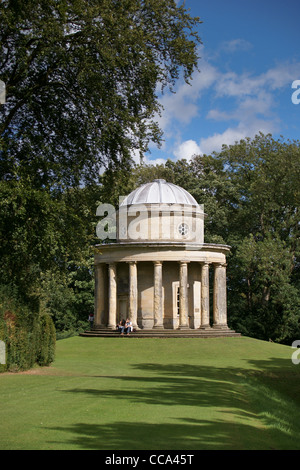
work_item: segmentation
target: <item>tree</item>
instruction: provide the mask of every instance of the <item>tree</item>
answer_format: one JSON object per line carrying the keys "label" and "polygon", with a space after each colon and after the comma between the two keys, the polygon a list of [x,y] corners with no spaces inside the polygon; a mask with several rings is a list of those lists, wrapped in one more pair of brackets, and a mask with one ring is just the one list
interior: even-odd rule
{"label": "tree", "polygon": [[[197,30],[200,23],[199,18],[192,18],[183,6],[177,6],[175,0],[27,0],[3,0],[0,4],[0,62],[1,80],[6,84],[6,103],[0,107],[0,192],[2,203],[0,207],[1,273],[2,283],[16,288],[17,295],[35,311],[50,310],[57,325],[63,329],[78,326],[91,309],[92,291],[92,269],[90,245],[96,242],[96,207],[116,186],[116,174],[124,191],[130,188],[129,182],[120,176],[130,174],[132,150],[139,149],[143,154],[150,140],[160,144],[161,133],[155,119],[160,110],[158,89],[172,88],[181,73],[188,82],[198,65],[197,47],[200,41]],[[99,178],[99,174],[106,166],[109,170],[105,178]]]}
{"label": "tree", "polygon": [[28,175],[37,187],[49,187],[63,183],[69,185],[95,178],[103,166],[129,160],[132,149],[138,149],[143,153],[146,149],[149,141],[160,142],[162,136],[154,117],[160,110],[157,94],[158,86],[172,88],[181,72],[187,82],[196,69],[198,61],[197,46],[200,41],[197,31],[200,20],[192,17],[183,6],[177,6],[175,0],[30,0],[26,2],[19,0],[3,0],[0,5],[0,38],[1,44],[0,61],[1,79],[5,82],[7,95],[6,105],[1,107],[0,134],[0,170],[2,178],[8,179]]}
{"label": "tree", "polygon": [[13,285],[17,288],[18,296],[34,310],[38,311],[40,306],[41,288],[45,284],[44,280],[54,277],[58,285],[63,286],[72,278],[73,283],[83,281],[81,273],[90,270],[89,274],[92,278],[92,264],[87,265],[92,253],[91,246],[96,240],[95,228],[97,222],[96,211],[99,189],[96,185],[82,188],[68,188],[63,193],[54,190],[50,192],[32,187],[29,181],[20,180],[0,182],[0,257],[1,261],[0,268],[1,283]]}
{"label": "tree", "polygon": [[281,139],[275,140],[269,135],[260,134],[253,139],[245,139],[231,146],[225,146],[217,157],[222,163],[228,179],[235,189],[235,195],[228,224],[228,236],[227,241],[232,247],[232,255],[230,259],[229,300],[231,309],[233,313],[232,320],[248,334],[264,339],[270,339],[289,343],[300,335],[300,273],[299,212],[300,194],[299,190],[300,168],[300,142],[285,142]]}

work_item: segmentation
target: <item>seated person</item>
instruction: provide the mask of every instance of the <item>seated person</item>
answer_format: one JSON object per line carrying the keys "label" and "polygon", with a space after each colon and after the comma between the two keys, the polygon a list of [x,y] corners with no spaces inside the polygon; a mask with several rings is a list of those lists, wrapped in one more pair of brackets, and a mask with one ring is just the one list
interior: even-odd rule
{"label": "seated person", "polygon": [[125,320],[121,320],[117,325],[117,328],[118,330],[121,334],[122,335],[124,334],[125,326]]}
{"label": "seated person", "polygon": [[132,322],[127,318],[125,325],[125,328],[128,336],[133,330],[132,323]]}

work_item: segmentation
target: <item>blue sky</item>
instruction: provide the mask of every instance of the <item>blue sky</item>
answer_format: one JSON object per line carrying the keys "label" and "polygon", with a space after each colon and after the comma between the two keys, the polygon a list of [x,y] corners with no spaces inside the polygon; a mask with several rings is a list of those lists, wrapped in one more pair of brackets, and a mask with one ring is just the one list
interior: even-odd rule
{"label": "blue sky", "polygon": [[190,159],[193,154],[206,154],[220,150],[222,144],[231,144],[246,137],[253,137],[260,132],[273,134],[273,138],[300,139],[300,104],[293,104],[291,97],[293,93],[292,84],[294,80],[300,80],[300,0],[208,0],[186,0],[185,4],[192,16],[199,16],[203,22],[199,27],[199,33],[203,43],[199,51],[201,58],[199,62],[200,73],[194,73],[191,87],[180,80],[175,87],[176,94],[165,93],[160,100],[165,109],[158,121],[164,133],[164,140],[161,150],[151,144],[150,151],[146,156],[146,162],[160,163],[169,158],[175,160],[182,158]]}

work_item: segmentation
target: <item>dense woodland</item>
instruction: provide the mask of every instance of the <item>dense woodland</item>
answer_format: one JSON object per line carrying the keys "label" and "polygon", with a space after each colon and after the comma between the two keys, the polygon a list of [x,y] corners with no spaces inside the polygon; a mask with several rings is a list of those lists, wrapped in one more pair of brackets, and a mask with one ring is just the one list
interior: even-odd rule
{"label": "dense woodland", "polygon": [[[160,144],[162,136],[154,118],[160,110],[157,87],[171,89],[180,75],[188,82],[200,65],[197,46],[202,42],[197,34],[202,22],[172,0],[71,0],[30,1],[4,0],[0,6],[0,78],[6,83],[7,101],[0,108],[0,331],[28,330],[29,345],[32,324],[40,332],[51,317],[58,335],[74,333],[86,327],[88,314],[93,310],[93,246],[101,241],[96,237],[97,207],[101,202],[117,205],[119,195],[125,195],[143,183],[162,178],[181,186],[191,193],[208,214],[205,225],[205,242],[225,243],[232,247],[228,260],[228,325],[247,336],[289,344],[300,337],[299,201],[300,161],[300,143],[261,134],[252,139],[246,138],[212,155],[191,156],[191,160],[168,161],[163,165],[154,166],[134,163],[130,156],[138,148],[143,156],[147,151],[149,142]],[[38,345],[40,361],[48,354]]]}

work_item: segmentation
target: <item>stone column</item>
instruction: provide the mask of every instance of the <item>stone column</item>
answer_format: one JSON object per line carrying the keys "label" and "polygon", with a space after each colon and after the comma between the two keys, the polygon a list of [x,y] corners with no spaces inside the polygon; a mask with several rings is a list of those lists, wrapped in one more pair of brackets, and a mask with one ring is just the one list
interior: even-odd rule
{"label": "stone column", "polygon": [[200,328],[205,329],[211,328],[210,327],[210,319],[209,296],[209,263],[205,262],[202,266],[201,271],[201,324]]}
{"label": "stone column", "polygon": [[131,321],[134,328],[137,329],[137,299],[138,295],[137,284],[137,265],[136,261],[132,261],[128,263],[129,265],[129,318]]}
{"label": "stone column", "polygon": [[179,291],[179,329],[185,329],[189,327],[188,322],[188,264],[184,261],[180,261],[180,268]]}
{"label": "stone column", "polygon": [[108,324],[108,328],[111,329],[115,329],[116,327],[116,323],[117,301],[117,293],[116,272],[116,264],[114,263],[110,263],[109,266],[109,301]]}
{"label": "stone column", "polygon": [[105,289],[104,270],[106,266],[104,263],[95,265],[95,295],[94,300],[95,298],[94,305],[94,327],[105,327],[105,302],[104,304]]}
{"label": "stone column", "polygon": [[154,324],[153,328],[163,328],[163,302],[162,281],[162,261],[154,261]]}
{"label": "stone column", "polygon": [[226,265],[219,263],[214,265],[214,282],[213,305],[213,328],[227,328],[227,304],[226,281]]}

